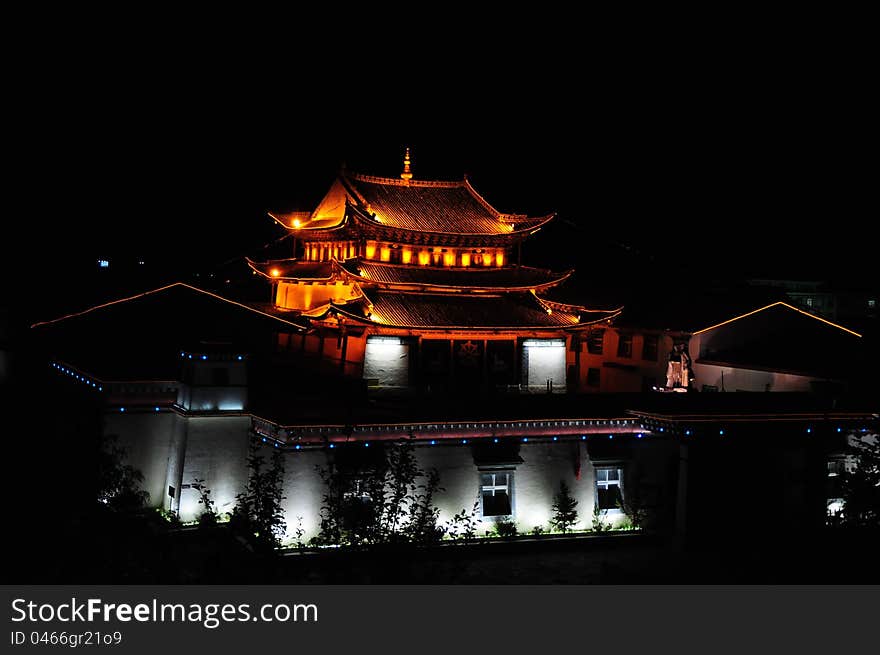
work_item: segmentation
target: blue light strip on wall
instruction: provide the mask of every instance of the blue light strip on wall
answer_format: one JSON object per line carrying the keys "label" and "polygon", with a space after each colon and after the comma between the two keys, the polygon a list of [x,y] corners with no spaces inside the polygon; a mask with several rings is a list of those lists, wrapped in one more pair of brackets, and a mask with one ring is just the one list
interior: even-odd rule
{"label": "blue light strip on wall", "polygon": [[90,378],[60,363],[54,362],[50,362],[50,366],[60,372],[82,383],[99,391],[103,391],[103,387],[101,382]]}

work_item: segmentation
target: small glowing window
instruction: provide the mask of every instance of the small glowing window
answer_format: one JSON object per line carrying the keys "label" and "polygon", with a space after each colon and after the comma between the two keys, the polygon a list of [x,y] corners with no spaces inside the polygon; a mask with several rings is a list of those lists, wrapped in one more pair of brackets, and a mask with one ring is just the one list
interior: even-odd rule
{"label": "small glowing window", "polygon": [[565,339],[523,339],[523,347],[565,347]]}
{"label": "small glowing window", "polygon": [[843,493],[844,482],[843,477],[847,470],[845,458],[836,456],[827,460],[826,506],[828,516],[833,516],[841,514],[845,508]]}
{"label": "small glowing window", "polygon": [[387,344],[400,345],[402,342],[400,337],[388,336],[370,336],[367,341],[371,344],[379,343],[380,344]]}
{"label": "small glowing window", "polygon": [[481,471],[480,476],[482,517],[502,517],[512,515],[512,491],[513,471]]}
{"label": "small glowing window", "polygon": [[622,487],[623,469],[616,467],[598,467],[596,470],[596,496],[599,509],[605,511],[620,511],[620,507],[623,498],[622,491]]}
{"label": "small glowing window", "polygon": [[827,462],[827,473],[828,477],[836,477],[842,475],[845,471],[845,464],[844,460],[840,459],[832,459]]}
{"label": "small glowing window", "polygon": [[659,339],[658,335],[645,334],[643,340],[642,360],[657,361]]}
{"label": "small glowing window", "polygon": [[605,329],[597,328],[592,328],[589,333],[587,343],[588,354],[603,354],[604,337]]}
{"label": "small glowing window", "polygon": [[367,480],[363,478],[356,477],[349,480],[348,487],[343,495],[346,500],[364,503],[372,503],[372,497],[369,491]]}

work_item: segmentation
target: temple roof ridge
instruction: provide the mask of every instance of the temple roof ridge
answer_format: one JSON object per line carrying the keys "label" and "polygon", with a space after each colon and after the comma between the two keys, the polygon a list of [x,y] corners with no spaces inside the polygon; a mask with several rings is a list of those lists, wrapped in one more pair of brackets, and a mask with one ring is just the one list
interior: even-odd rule
{"label": "temple roof ridge", "polygon": [[342,170],[318,206],[308,215],[304,212],[268,213],[280,225],[309,239],[341,235],[343,230],[353,231],[366,230],[373,239],[389,239],[392,231],[457,237],[463,242],[457,245],[479,247],[478,239],[487,239],[507,243],[527,237],[556,216],[555,212],[538,216],[501,212],[476,190],[467,175],[459,180],[422,180],[374,176]]}
{"label": "temple roof ridge", "polygon": [[[530,293],[509,294],[501,293],[476,296],[455,296],[433,292],[409,294],[377,290],[362,290],[362,296],[354,301],[342,303],[330,302],[326,311],[334,311],[350,319],[370,324],[391,328],[418,329],[449,329],[456,328],[481,330],[516,329],[551,329],[580,328],[615,316],[616,312],[601,312],[583,321],[579,312],[549,311]],[[362,315],[352,310],[359,306],[366,310]]]}
{"label": "temple roof ridge", "polygon": [[336,262],[343,275],[361,282],[384,287],[408,288],[461,291],[467,289],[472,289],[484,294],[491,289],[501,293],[519,292],[547,288],[560,284],[573,274],[573,269],[561,271],[525,266],[514,266],[481,268],[477,267],[454,267],[420,266],[373,261],[358,257]]}
{"label": "temple roof ridge", "polygon": [[356,173],[346,171],[340,177],[376,184],[407,187],[457,188],[466,186],[467,182],[466,178],[461,180],[425,180],[393,178]]}

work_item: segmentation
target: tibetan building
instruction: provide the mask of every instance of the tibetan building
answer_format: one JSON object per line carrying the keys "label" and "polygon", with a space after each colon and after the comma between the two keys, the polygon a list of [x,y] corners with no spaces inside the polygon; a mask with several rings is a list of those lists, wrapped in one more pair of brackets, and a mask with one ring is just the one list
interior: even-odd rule
{"label": "tibetan building", "polygon": [[477,192],[467,178],[459,181],[426,181],[413,179],[408,150],[400,178],[384,178],[342,172],[314,211],[269,215],[292,236],[295,257],[248,264],[272,285],[275,312],[307,317],[313,332],[281,344],[282,348],[318,351],[335,360],[347,374],[364,377],[371,387],[441,389],[450,387],[494,389],[506,387],[562,391],[586,377],[573,353],[596,326],[607,324],[622,311],[620,307],[588,307],[551,301],[544,292],[565,282],[573,271],[555,271],[521,265],[521,244],[554,218],[501,213]]}
{"label": "tibetan building", "polygon": [[[374,502],[361,484],[387,447],[412,442],[422,468],[438,470],[443,489],[435,499],[443,523],[473,507],[481,535],[500,521],[514,521],[521,532],[546,530],[559,484],[565,482],[581,509],[577,529],[589,529],[592,516],[620,526],[638,503],[659,529],[681,533],[750,525],[765,529],[821,524],[834,497],[825,495],[826,471],[839,470],[842,439],[877,432],[876,400],[846,403],[832,395],[763,392],[841,391],[853,372],[841,366],[864,361],[858,333],[782,302],[736,301],[728,292],[711,304],[687,291],[679,303],[672,293],[626,307],[591,307],[555,301],[571,273],[523,266],[519,245],[553,219],[500,213],[465,180],[448,182],[413,180],[408,157],[401,177],[393,179],[342,173],[313,212],[272,215],[294,244],[291,258],[247,263],[273,289],[270,303],[227,297],[231,286],[213,291],[178,282],[32,325],[34,344],[44,353],[51,382],[48,398],[64,393],[101,412],[105,434],[117,435],[143,477],[152,505],[192,522],[200,517],[200,484],[210,488],[219,514],[231,513],[248,479],[247,448],[254,443],[285,453],[285,543],[292,543],[297,525],[304,540],[319,536],[327,484],[317,471],[331,462],[346,473],[342,496],[353,508]],[[643,391],[665,386],[669,370],[685,384],[696,373],[691,390],[720,393],[583,393]],[[742,470],[748,460],[778,473],[758,484]],[[454,390],[463,392],[450,403],[432,391]]]}

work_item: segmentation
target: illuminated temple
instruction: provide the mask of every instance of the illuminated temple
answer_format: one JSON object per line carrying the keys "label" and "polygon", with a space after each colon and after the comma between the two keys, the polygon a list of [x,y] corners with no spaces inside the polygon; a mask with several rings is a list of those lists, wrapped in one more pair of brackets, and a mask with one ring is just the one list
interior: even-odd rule
{"label": "illuminated temple", "polygon": [[[548,527],[555,495],[563,481],[580,504],[576,529],[583,530],[599,515],[611,525],[623,525],[629,500],[641,502],[659,530],[686,532],[721,517],[731,525],[802,526],[825,516],[825,460],[840,463],[841,438],[877,427],[876,405],[844,407],[831,395],[854,379],[850,364],[864,361],[860,334],[779,298],[696,298],[686,289],[686,303],[675,304],[673,294],[658,294],[625,307],[558,303],[572,273],[524,266],[521,245],[554,218],[501,213],[466,180],[448,182],[415,180],[408,155],[398,179],[342,172],[312,212],[270,214],[282,229],[286,258],[237,264],[246,279],[208,289],[181,281],[33,324],[32,334],[55,384],[48,397],[65,393],[102,416],[104,432],[117,436],[142,476],[151,505],[196,521],[200,512],[199,484],[210,488],[219,514],[230,512],[247,481],[249,443],[285,453],[284,510],[289,531],[299,524],[306,540],[319,535],[326,484],[317,471],[332,461],[350,470],[344,499],[365,501],[357,476],[370,468],[388,444],[410,441],[424,470],[437,468],[444,490],[435,497],[442,522],[475,505],[481,535],[500,521],[513,521],[523,533]],[[761,462],[785,472],[792,453],[809,465],[814,494],[803,485],[787,488],[788,472],[755,482],[742,474],[744,461],[754,461],[759,443]],[[642,393],[663,389],[700,393]]]}
{"label": "illuminated temple", "polygon": [[[599,325],[605,325],[621,312],[619,307],[594,308],[551,301],[544,292],[565,282],[573,271],[555,271],[521,265],[521,244],[553,219],[553,215],[534,217],[499,212],[475,190],[467,178],[460,181],[426,181],[413,179],[408,150],[400,178],[384,178],[342,172],[314,211],[270,214],[289,234],[294,244],[294,258],[247,263],[272,285],[275,310],[304,316],[314,332],[284,341],[281,348],[320,351],[352,376],[362,375],[372,387],[441,389],[453,384],[486,388],[515,387],[564,391],[567,384],[577,386],[581,374],[578,357],[565,355]],[[327,349],[328,340],[338,347]]]}

